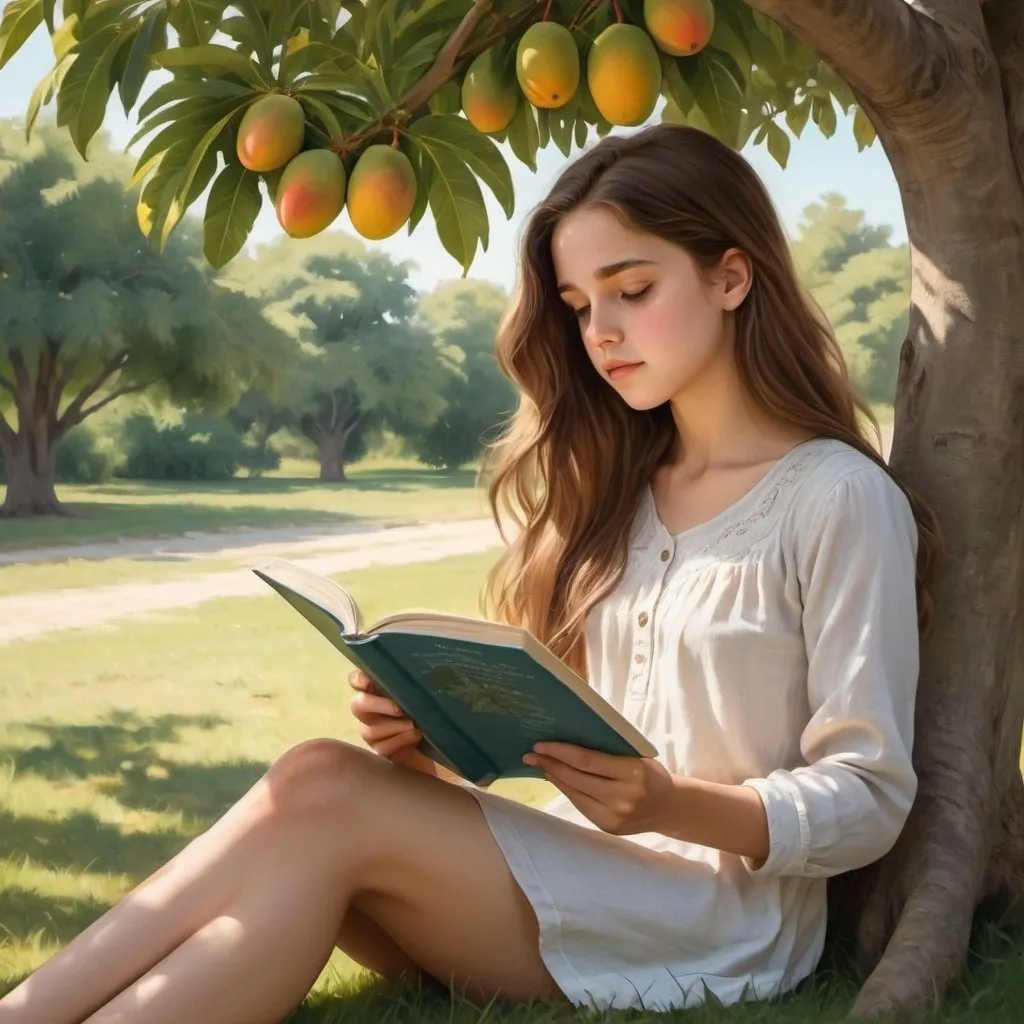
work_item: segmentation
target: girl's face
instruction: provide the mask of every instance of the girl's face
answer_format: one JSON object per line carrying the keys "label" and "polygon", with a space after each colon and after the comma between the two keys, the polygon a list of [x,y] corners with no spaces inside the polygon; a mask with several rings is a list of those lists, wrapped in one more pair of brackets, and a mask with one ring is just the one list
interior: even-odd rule
{"label": "girl's face", "polygon": [[632,409],[647,410],[679,397],[710,377],[732,371],[731,325],[728,315],[746,296],[752,278],[748,258],[738,250],[727,251],[711,282],[706,281],[694,259],[682,248],[659,237],[631,229],[606,208],[592,207],[572,211],[557,224],[552,241],[553,260],[561,296],[575,313],[586,350],[596,370]]}

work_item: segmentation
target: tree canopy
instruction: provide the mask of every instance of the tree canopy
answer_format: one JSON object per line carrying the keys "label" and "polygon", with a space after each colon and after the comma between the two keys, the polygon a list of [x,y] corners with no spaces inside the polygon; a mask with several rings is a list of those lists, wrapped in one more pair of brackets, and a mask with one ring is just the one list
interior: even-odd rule
{"label": "tree canopy", "polygon": [[9,481],[5,513],[58,510],[51,477],[54,446],[67,431],[120,396],[149,389],[169,400],[230,405],[239,390],[269,377],[286,349],[286,335],[272,327],[249,300],[217,284],[213,270],[203,261],[196,232],[186,223],[161,255],[145,245],[124,187],[125,161],[98,140],[92,163],[83,165],[63,130],[44,124],[29,146],[9,122],[0,122],[0,448]]}
{"label": "tree canopy", "polygon": [[[618,20],[644,26],[644,0],[475,0],[190,0],[180,3],[68,1],[58,6],[51,0],[12,0],[0,24],[0,68],[44,21],[54,40],[55,66],[41,78],[25,116],[29,133],[42,106],[55,99],[58,119],[84,157],[111,101],[140,120],[134,141],[146,140],[132,180],[141,184],[140,221],[156,245],[162,245],[185,211],[203,197],[204,251],[213,266],[223,266],[241,250],[265,198],[274,199],[283,169],[255,172],[240,163],[236,138],[245,112],[267,94],[288,94],[303,106],[306,149],[329,149],[341,157],[349,173],[369,146],[392,142],[408,157],[416,177],[415,202],[406,221],[410,232],[429,209],[444,247],[467,270],[480,247],[487,248],[490,230],[481,185],[492,192],[507,217],[513,216],[515,200],[510,172],[497,142],[506,140],[516,159],[535,170],[537,151],[551,143],[563,152],[612,130],[588,87],[587,56],[596,38]],[[739,148],[749,140],[765,146],[784,167],[792,141],[812,119],[828,137],[837,130],[837,107],[847,113],[857,107],[851,90],[826,62],[769,18],[741,0],[716,0],[710,40],[686,57],[657,50],[653,73],[667,116],[709,129]],[[517,42],[530,25],[542,19],[567,27],[579,55],[579,86],[560,107],[535,106],[518,93],[511,123],[493,132],[479,132],[461,113],[468,69],[483,53],[491,56],[503,89],[515,91]],[[860,147],[874,139],[870,122],[858,112],[853,125]],[[168,79],[143,97],[148,74],[160,70]]]}
{"label": "tree canopy", "polygon": [[284,363],[281,383],[273,395],[264,394],[263,416],[281,425],[293,425],[315,444],[321,455],[321,480],[341,479],[348,441],[370,419],[377,425],[385,423],[404,433],[426,429],[445,405],[441,392],[446,373],[433,332],[417,315],[417,293],[409,283],[407,269],[349,236],[333,233],[311,241],[284,239],[257,247],[252,257],[242,257],[229,267],[222,280],[246,293],[274,324],[292,339],[292,349]]}

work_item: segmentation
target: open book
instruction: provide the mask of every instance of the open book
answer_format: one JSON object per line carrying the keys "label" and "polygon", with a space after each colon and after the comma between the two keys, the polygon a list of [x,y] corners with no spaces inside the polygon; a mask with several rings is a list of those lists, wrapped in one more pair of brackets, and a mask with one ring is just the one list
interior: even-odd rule
{"label": "open book", "polygon": [[658,753],[648,740],[590,686],[524,629],[483,620],[426,611],[394,614],[365,627],[357,605],[349,593],[334,581],[279,558],[252,570],[281,595],[355,665],[372,677],[381,692],[397,703],[424,733],[419,751],[474,784],[485,787],[498,778],[543,777],[542,771],[521,761],[536,742],[548,740],[569,743],[617,755],[652,757]]}

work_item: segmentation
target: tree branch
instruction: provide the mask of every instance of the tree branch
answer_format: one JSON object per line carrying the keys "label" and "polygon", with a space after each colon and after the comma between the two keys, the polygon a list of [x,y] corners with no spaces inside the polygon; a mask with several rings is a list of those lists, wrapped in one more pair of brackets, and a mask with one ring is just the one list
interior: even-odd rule
{"label": "tree branch", "polygon": [[66,415],[61,420],[62,429],[66,430],[87,418],[113,401],[127,394],[137,393],[145,390],[159,381],[161,377],[157,376],[143,382],[124,386],[115,390],[88,408],[80,411],[74,423],[65,424]]}
{"label": "tree branch", "polygon": [[[767,16],[788,30],[841,76],[848,84],[877,108],[892,107],[912,97],[916,100],[930,99],[942,90],[953,62],[953,47],[945,31],[935,19],[901,0],[745,0],[749,7]],[[932,0],[931,7],[953,6],[951,0]]]}
{"label": "tree branch", "polygon": [[2,412],[0,412],[0,441],[12,447],[14,446],[17,440],[17,434],[7,421]]}
{"label": "tree branch", "polygon": [[21,404],[28,406],[28,397],[31,393],[32,389],[31,379],[23,356],[19,348],[13,346],[9,351],[8,357],[14,371],[16,388],[15,393],[16,400]]}
{"label": "tree branch", "polygon": [[484,16],[490,10],[492,0],[474,0],[472,7],[465,15],[453,34],[444,45],[433,64],[419,81],[400,99],[399,107],[410,113],[426,103],[452,76],[461,50]]}
{"label": "tree branch", "polygon": [[107,361],[96,375],[71,402],[57,423],[58,430],[62,433],[69,429],[83,418],[81,414],[86,401],[116,372],[122,369],[128,360],[128,352],[120,352]]}

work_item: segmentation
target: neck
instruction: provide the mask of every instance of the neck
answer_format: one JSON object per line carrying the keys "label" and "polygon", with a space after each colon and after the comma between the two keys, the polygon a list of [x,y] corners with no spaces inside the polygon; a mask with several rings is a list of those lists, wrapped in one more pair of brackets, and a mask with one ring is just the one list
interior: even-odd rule
{"label": "neck", "polygon": [[777,458],[795,443],[808,437],[808,432],[771,418],[759,410],[740,382],[729,360],[724,360],[689,389],[671,400],[672,413],[678,436],[676,454],[672,461],[675,468],[698,475],[710,468],[725,468]]}

